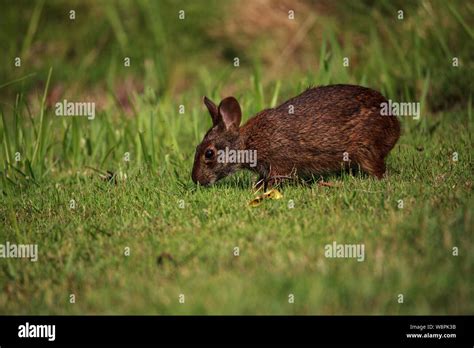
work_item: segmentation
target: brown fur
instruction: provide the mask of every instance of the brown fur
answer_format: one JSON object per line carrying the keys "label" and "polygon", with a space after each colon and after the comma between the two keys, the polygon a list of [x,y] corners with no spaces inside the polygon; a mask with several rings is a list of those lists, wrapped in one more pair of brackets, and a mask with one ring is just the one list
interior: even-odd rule
{"label": "brown fur", "polygon": [[[205,97],[205,102],[213,119],[213,126],[207,133],[202,142],[196,149],[195,161],[192,175],[193,181],[208,185],[240,169],[246,168],[257,172],[264,181],[272,183],[279,178],[297,175],[302,177],[340,171],[342,167],[359,167],[367,173],[381,179],[385,172],[385,158],[400,137],[400,127],[398,119],[394,116],[380,116],[380,104],[388,101],[378,92],[365,87],[350,85],[333,85],[309,89],[275,108],[263,110],[253,117],[240,128],[240,108],[236,100],[231,97],[224,99],[218,107]],[[214,159],[203,158],[206,150],[211,149],[215,152],[226,147],[238,150],[257,150],[257,166],[253,168],[248,164],[230,163],[219,163]],[[289,113],[290,104],[294,107],[294,114]],[[346,151],[349,161],[342,160]]]}

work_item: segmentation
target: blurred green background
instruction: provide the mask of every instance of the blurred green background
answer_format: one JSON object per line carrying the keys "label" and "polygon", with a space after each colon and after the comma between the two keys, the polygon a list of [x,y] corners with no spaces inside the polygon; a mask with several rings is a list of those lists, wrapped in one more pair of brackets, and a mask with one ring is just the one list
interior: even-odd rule
{"label": "blurred green background", "polygon": [[[3,3],[1,27],[2,58],[0,81],[7,83],[32,73],[36,75],[2,89],[2,102],[11,102],[10,96],[43,87],[48,67],[55,67],[52,86],[59,94],[78,98],[83,95],[106,103],[110,93],[124,103],[131,93],[150,86],[159,96],[168,95],[179,98],[184,91],[204,86],[209,93],[244,92],[250,89],[247,76],[256,70],[263,76],[263,88],[280,78],[284,91],[305,76],[311,85],[333,82],[364,82],[397,96],[418,99],[426,77],[430,75],[430,87],[427,96],[431,108],[437,110],[465,104],[472,88],[472,76],[464,72],[472,71],[473,51],[473,4],[468,1],[264,1],[182,1],[161,0],[157,1],[16,1]],[[458,57],[463,69],[450,69],[452,57]],[[325,82],[319,78],[318,71],[332,69]],[[350,57],[350,69],[341,69],[342,57]],[[14,68],[14,57],[22,58],[22,67]],[[124,68],[123,57],[131,57],[131,67]],[[232,64],[235,57],[240,58],[240,69],[235,69]],[[287,11],[294,11],[294,20],[289,20]],[[75,20],[69,19],[71,10],[75,11]],[[184,21],[178,18],[182,9],[185,16]],[[403,20],[398,19],[400,8],[403,12]]]}

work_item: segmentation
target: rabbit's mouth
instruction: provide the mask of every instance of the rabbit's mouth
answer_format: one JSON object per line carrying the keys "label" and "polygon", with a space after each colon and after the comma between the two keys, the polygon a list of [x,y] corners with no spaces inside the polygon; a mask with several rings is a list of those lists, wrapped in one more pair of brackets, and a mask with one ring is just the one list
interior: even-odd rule
{"label": "rabbit's mouth", "polygon": [[199,183],[199,185],[204,187],[208,187],[212,186],[215,182],[215,180],[211,181],[205,182],[197,182],[198,185]]}
{"label": "rabbit's mouth", "polygon": [[206,182],[202,183],[199,183],[203,186],[208,187],[212,185],[217,181],[215,177],[212,178]]}
{"label": "rabbit's mouth", "polygon": [[213,185],[217,180],[217,178],[216,177],[206,178],[207,179],[200,178],[193,174],[192,177],[193,182],[196,184],[207,187]]}

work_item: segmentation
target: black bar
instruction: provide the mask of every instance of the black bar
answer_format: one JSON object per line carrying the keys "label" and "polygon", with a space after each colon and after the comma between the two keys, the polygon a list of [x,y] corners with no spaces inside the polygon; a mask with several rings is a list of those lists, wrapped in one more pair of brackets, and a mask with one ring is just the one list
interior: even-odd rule
{"label": "black bar", "polygon": [[[2,348],[17,345],[97,344],[177,344],[226,344],[231,343],[286,344],[306,343],[343,344],[393,344],[467,346],[472,347],[474,342],[473,327],[473,316],[3,316],[0,316],[0,344]],[[46,338],[19,337],[20,325],[23,325],[23,335],[26,331],[26,322],[31,331],[31,325],[55,325],[55,334],[54,341]],[[434,335],[455,334],[456,337],[435,337],[409,338],[406,334]]]}

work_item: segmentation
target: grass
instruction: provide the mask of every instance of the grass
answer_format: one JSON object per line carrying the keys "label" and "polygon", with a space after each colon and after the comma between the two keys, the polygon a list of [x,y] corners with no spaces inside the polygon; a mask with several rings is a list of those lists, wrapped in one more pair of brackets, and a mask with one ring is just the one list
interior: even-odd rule
{"label": "grass", "polygon": [[[131,9],[144,18],[145,31],[154,33],[153,47],[162,50],[145,69],[131,72],[145,80],[143,92],[131,96],[132,116],[114,103],[113,85],[121,81],[121,55],[114,64],[98,58],[97,66],[79,65],[76,90],[105,81],[106,106],[97,111],[95,119],[57,117],[47,100],[52,88],[72,72],[74,64],[66,56],[36,69],[24,67],[15,75],[4,69],[0,86],[10,100],[2,104],[0,128],[0,243],[38,243],[39,260],[0,258],[0,314],[469,314],[474,312],[473,292],[474,254],[472,234],[472,126],[472,47],[469,5],[422,5],[412,9],[420,25],[393,27],[393,23],[382,20],[392,6],[384,2],[371,15],[379,27],[367,31],[363,25],[348,30],[347,23],[363,22],[366,7],[340,12],[354,20],[331,26],[331,17],[314,53],[315,67],[272,78],[262,60],[243,59],[241,68],[235,69],[224,59],[208,64],[210,37],[183,36],[177,43],[170,39],[174,23],[163,11],[155,22],[148,15],[155,5],[141,2],[137,5],[108,3],[104,11],[113,37],[103,50],[113,47],[134,52],[140,60],[142,36],[132,30],[136,18],[125,22],[123,13]],[[242,172],[207,189],[193,185],[190,176],[195,147],[211,123],[200,102],[203,94],[218,100],[229,85],[241,102],[246,119],[263,108],[282,102],[311,84],[337,83],[356,83],[374,87],[393,100],[421,101],[421,120],[402,117],[403,135],[388,159],[389,177],[381,182],[363,175],[343,173],[323,178],[334,183],[334,187],[288,185],[281,188],[283,198],[252,208],[247,205],[254,196],[251,189],[254,176]],[[17,44],[19,50],[29,51],[37,36],[51,41],[51,31],[45,29],[43,15],[60,12],[61,5],[40,3],[32,9],[24,41]],[[329,259],[324,256],[324,246],[333,242],[365,244],[366,260]],[[447,30],[420,31],[434,23],[420,20],[428,13],[447,15]],[[177,93],[175,86],[183,71],[193,71],[192,87]],[[172,64],[180,47],[190,54],[190,62]],[[458,70],[451,67],[451,50],[460,56],[462,64]],[[84,44],[76,49],[100,58],[103,54]],[[365,48],[357,47],[356,35],[371,39]],[[351,52],[351,69],[341,65],[345,52]],[[62,34],[63,40],[81,34],[81,27]],[[203,34],[202,20],[190,25]],[[116,174],[110,181],[102,178],[108,170]],[[90,28],[92,33],[103,29],[100,22]],[[94,70],[87,78],[78,76],[88,69]],[[56,43],[67,52],[67,40]],[[295,294],[295,303],[288,303],[288,294]],[[192,54],[193,41],[201,53]],[[179,302],[179,294],[185,294],[185,304]],[[404,303],[398,303],[398,294],[404,294]],[[459,248],[459,256],[453,256],[453,247]],[[185,105],[184,115],[179,113],[179,105]],[[234,256],[234,247],[239,247],[240,255]],[[75,294],[75,303],[70,303],[70,294]],[[210,11],[220,11],[215,3]],[[87,6],[91,14],[98,8]]]}

